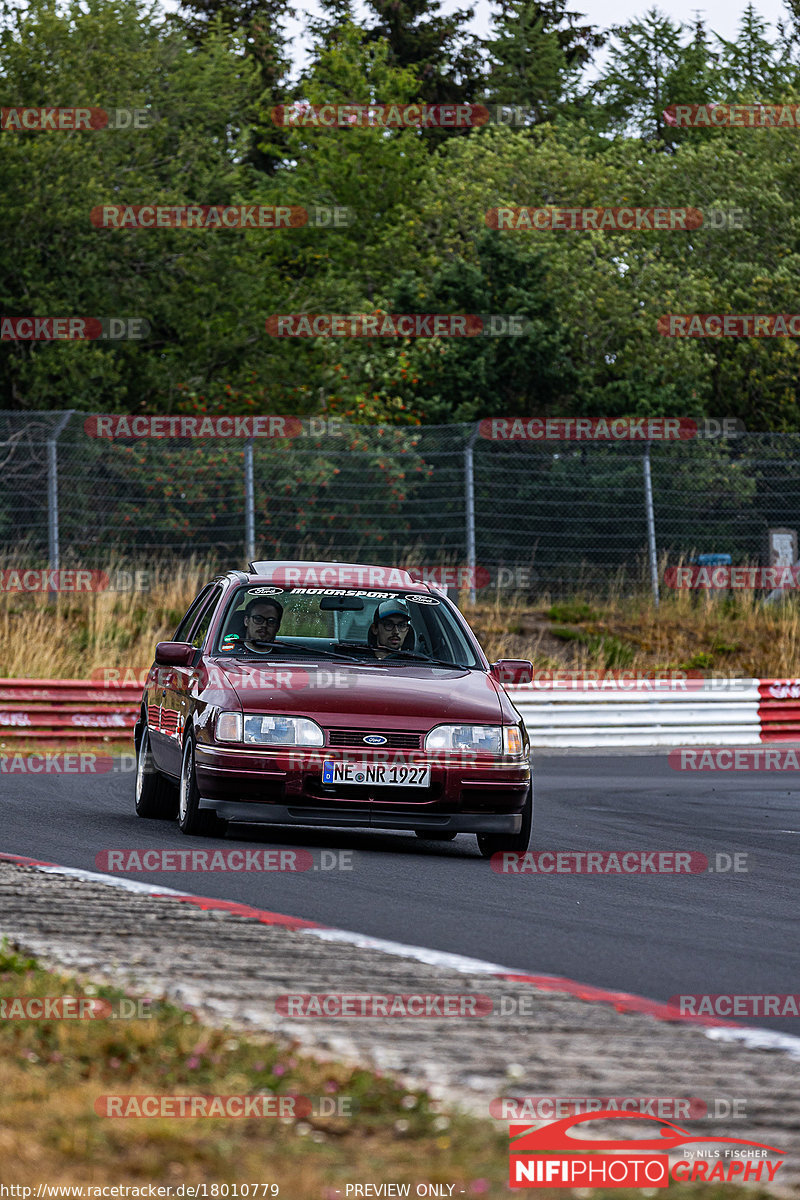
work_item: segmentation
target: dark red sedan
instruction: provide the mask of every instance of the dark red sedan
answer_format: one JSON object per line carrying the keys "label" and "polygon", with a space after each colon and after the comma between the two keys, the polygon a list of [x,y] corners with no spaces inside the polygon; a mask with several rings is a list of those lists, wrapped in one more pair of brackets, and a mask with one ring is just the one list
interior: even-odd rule
{"label": "dark red sedan", "polygon": [[250,572],[232,571],[211,581],[195,599],[170,642],[159,642],[145,688],[135,734],[137,754],[136,811],[142,817],[175,818],[184,834],[222,836],[228,822],[409,830],[426,839],[451,840],[459,833],[476,833],[481,854],[527,850],[531,835],[533,796],[528,737],[522,720],[501,684],[530,682],[532,665],[523,659],[489,663],[461,613],[439,588],[420,581],[413,571],[357,564],[277,561],[250,563]]}

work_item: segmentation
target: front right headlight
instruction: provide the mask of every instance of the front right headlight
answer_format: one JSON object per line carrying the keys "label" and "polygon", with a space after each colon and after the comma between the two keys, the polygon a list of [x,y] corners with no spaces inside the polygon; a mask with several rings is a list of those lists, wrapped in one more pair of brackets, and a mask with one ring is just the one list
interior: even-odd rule
{"label": "front right headlight", "polygon": [[424,749],[429,750],[460,751],[466,750],[498,756],[502,754],[503,748],[502,727],[482,725],[439,725],[426,735]]}

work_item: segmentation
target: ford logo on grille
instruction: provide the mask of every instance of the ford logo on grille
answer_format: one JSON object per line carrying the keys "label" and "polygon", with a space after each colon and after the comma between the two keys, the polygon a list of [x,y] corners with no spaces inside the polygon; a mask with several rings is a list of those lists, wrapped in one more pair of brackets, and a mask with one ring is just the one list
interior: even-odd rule
{"label": "ford logo on grille", "polygon": [[363,738],[364,743],[372,745],[381,745],[386,744],[387,738],[380,735],[368,735]]}

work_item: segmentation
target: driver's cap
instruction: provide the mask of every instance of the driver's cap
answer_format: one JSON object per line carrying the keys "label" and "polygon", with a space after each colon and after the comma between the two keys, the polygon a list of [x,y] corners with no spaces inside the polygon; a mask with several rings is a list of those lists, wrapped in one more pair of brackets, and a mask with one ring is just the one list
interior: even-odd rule
{"label": "driver's cap", "polygon": [[390,616],[398,615],[403,616],[410,621],[410,614],[406,604],[402,599],[390,599],[381,603],[378,607],[375,616],[375,620],[381,620]]}

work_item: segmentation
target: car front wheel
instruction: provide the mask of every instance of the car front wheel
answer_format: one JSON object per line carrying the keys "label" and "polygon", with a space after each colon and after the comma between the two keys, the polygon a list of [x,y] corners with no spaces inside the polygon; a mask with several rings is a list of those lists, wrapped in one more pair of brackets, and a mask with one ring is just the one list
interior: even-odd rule
{"label": "car front wheel", "polygon": [[216,813],[210,810],[200,810],[199,805],[200,796],[196,779],[194,745],[192,738],[187,737],[183,752],[179,793],[178,818],[179,827],[184,834],[191,836],[223,836],[226,826],[226,822],[217,817]]}
{"label": "car front wheel", "polygon": [[159,773],[154,764],[147,726],[145,725],[140,738],[137,754],[135,789],[135,811],[139,817],[146,818],[171,820],[175,818],[178,812],[178,794],[176,786]]}
{"label": "car front wheel", "polygon": [[484,858],[490,858],[497,853],[510,852],[525,853],[529,848],[532,830],[533,812],[533,784],[531,783],[522,812],[522,824],[519,834],[501,834],[481,833],[477,834],[478,849]]}

